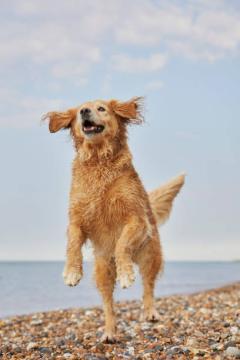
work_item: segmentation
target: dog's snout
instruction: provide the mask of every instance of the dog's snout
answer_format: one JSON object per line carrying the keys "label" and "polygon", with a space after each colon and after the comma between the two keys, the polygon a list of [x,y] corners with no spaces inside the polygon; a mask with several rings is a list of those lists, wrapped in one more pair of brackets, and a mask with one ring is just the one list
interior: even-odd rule
{"label": "dog's snout", "polygon": [[80,114],[83,116],[88,116],[90,114],[91,110],[88,108],[83,108],[82,110],[81,108]]}

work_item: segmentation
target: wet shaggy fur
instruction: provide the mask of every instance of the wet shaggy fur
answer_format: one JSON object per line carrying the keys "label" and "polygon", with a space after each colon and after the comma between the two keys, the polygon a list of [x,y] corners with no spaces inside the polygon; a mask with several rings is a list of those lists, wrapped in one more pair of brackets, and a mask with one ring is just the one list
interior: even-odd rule
{"label": "wet shaggy fur", "polygon": [[[89,102],[63,112],[49,112],[45,117],[49,122],[49,128],[52,133],[62,129],[69,129],[72,137],[76,152],[72,168],[72,181],[70,195],[67,255],[63,276],[66,284],[72,286],[77,285],[83,275],[82,264],[82,246],[89,238],[92,243],[95,257],[95,277],[97,286],[102,296],[105,315],[105,330],[102,340],[107,341],[114,341],[116,332],[116,323],[113,304],[113,293],[116,280],[120,282],[121,287],[128,288],[134,281],[133,263],[137,264],[142,277],[143,287],[143,296],[144,320],[158,320],[159,316],[155,309],[153,296],[155,279],[163,266],[163,258],[157,225],[164,222],[169,216],[174,199],[184,183],[184,175],[180,176],[149,194],[145,190],[139,177],[132,163],[132,157],[127,144],[127,125],[132,124],[139,124],[143,122],[143,118],[141,110],[142,98],[134,98],[126,102],[122,102],[115,100],[106,101],[100,100]],[[97,125],[102,131],[96,132]],[[90,121],[91,126],[86,120]]]}

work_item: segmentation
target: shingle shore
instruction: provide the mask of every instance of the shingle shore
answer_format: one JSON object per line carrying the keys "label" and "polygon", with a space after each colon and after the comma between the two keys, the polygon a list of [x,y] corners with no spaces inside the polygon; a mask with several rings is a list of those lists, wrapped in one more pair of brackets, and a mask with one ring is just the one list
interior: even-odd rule
{"label": "shingle shore", "polygon": [[191,295],[171,296],[157,299],[157,309],[161,315],[161,322],[153,323],[140,322],[141,303],[137,301],[132,301],[117,303],[116,308],[118,323],[118,341],[114,344],[101,343],[100,339],[103,329],[103,313],[101,308],[74,309],[46,312],[22,316],[18,316],[0,320],[0,359],[78,359],[89,360],[122,359],[225,359],[240,358],[240,282],[222,288],[203,292]]}

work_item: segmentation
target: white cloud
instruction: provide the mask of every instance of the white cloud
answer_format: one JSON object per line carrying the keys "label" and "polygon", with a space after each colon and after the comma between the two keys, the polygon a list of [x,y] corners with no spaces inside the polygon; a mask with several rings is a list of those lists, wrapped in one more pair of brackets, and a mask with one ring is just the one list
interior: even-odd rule
{"label": "white cloud", "polygon": [[[239,50],[240,40],[240,10],[232,7],[235,2],[219,0],[208,1],[204,0],[188,0],[183,3],[166,1],[154,2],[147,0],[134,1],[101,0],[103,1],[92,0],[88,2],[82,0],[56,1],[58,0],[35,2],[28,0],[14,0],[10,2],[3,0],[0,39],[0,60],[6,64],[24,61],[40,66],[47,66],[52,77],[65,77],[79,75],[80,65],[82,75],[87,76],[92,66],[105,60],[102,54],[104,48],[109,46],[109,41],[117,40],[120,45],[130,45],[140,48],[151,48],[151,53],[167,53],[171,56],[179,55],[191,58],[212,61],[235,52]],[[123,59],[127,68],[135,68],[125,54]],[[140,58],[134,60],[141,69],[144,60]],[[125,65],[115,67],[121,69]]]}
{"label": "white cloud", "polygon": [[[162,70],[172,58],[183,57],[193,60],[213,62],[225,57],[239,56],[240,40],[240,9],[233,0],[206,0],[166,1],[134,0],[130,2],[126,0],[89,0],[50,1],[14,0],[10,1],[1,0],[0,45],[1,78],[5,91],[11,91],[11,84],[18,84],[25,79],[25,74],[29,70],[34,81],[43,75],[46,85],[45,89],[60,89],[65,80],[74,86],[81,87],[86,86],[91,73],[96,66],[102,65],[103,81],[99,86],[103,93],[109,93],[111,86],[111,80],[114,71],[133,73],[146,73],[146,75]],[[23,123],[30,124],[30,116],[35,115],[38,105],[44,106],[46,96],[43,92],[32,107],[32,112],[21,103],[23,96],[14,95],[13,107],[20,110],[22,119],[18,120],[19,115],[10,117],[9,113],[2,118],[9,118],[9,122],[18,124]],[[151,91],[159,89],[161,85],[156,79],[155,83],[150,81],[146,86],[147,91]],[[23,89],[31,89],[31,85],[25,81]],[[21,86],[15,91],[21,93]]]}
{"label": "white cloud", "polygon": [[38,126],[41,122],[41,118],[43,114],[51,110],[57,110],[63,108],[65,105],[61,99],[50,99],[42,97],[37,98],[33,96],[24,96],[20,94],[15,91],[11,91],[4,89],[0,89],[0,94],[1,100],[4,105],[4,107],[1,112],[5,113],[0,115],[1,119],[1,127],[14,127],[18,128],[33,127]]}
{"label": "white cloud", "polygon": [[167,61],[167,56],[164,54],[158,53],[154,53],[156,54],[153,54],[148,57],[143,58],[137,57],[131,57],[127,55],[123,54],[117,54],[112,57],[113,67],[115,69],[119,71],[126,72],[152,72],[157,71],[163,68],[165,65]]}
{"label": "white cloud", "polygon": [[112,0],[92,1],[86,2],[82,0],[58,1],[54,0],[50,3],[46,0],[39,2],[13,0],[11,3],[3,0],[1,25],[3,29],[0,34],[0,60],[8,62],[16,62],[22,59],[39,64],[47,64],[51,70],[52,66],[64,67],[65,60],[75,64],[89,64],[85,68],[87,74],[91,65],[101,61],[101,51],[107,44],[109,39],[115,40],[124,45],[132,45],[143,48],[148,47],[154,48],[153,53],[159,52],[159,47],[164,48],[164,52],[203,59],[210,60],[227,55],[239,49],[240,39],[240,9],[234,9],[231,1],[214,0],[214,1],[199,0],[193,1],[189,0],[183,3],[163,1],[159,2],[152,2],[148,0],[133,0],[132,2]]}
{"label": "white cloud", "polygon": [[[101,4],[96,1],[91,1],[87,3],[83,1],[77,1],[59,2],[54,0],[50,3],[45,0],[40,2],[24,1],[16,0],[10,3],[4,5],[2,9],[2,13],[1,26],[3,30],[0,33],[0,61],[6,65],[14,64],[24,61],[29,64],[41,67],[46,66],[52,77],[69,77],[81,74],[86,76],[93,65],[101,61],[101,53],[102,43],[107,31],[112,25],[113,17],[109,16],[108,11],[116,11],[110,5],[108,0],[103,0]],[[109,10],[104,13],[103,9],[104,4]],[[4,12],[9,15],[4,18]]]}
{"label": "white cloud", "polygon": [[128,15],[124,17],[122,24],[116,31],[117,40],[121,43],[141,47],[159,47],[164,48],[174,56],[177,54],[185,57],[197,59],[204,59],[208,61],[213,61],[221,57],[227,56],[239,51],[240,41],[240,11],[232,8],[231,2],[219,1],[208,2],[204,0],[200,1],[186,1],[183,6],[164,1],[155,3],[147,1],[142,1],[140,6],[132,5]]}

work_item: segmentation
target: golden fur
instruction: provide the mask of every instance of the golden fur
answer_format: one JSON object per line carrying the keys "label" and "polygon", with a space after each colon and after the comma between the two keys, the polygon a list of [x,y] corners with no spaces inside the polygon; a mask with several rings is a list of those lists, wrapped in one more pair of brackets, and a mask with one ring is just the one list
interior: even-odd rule
{"label": "golden fur", "polygon": [[142,277],[144,291],[143,295],[144,315],[146,320],[158,320],[159,316],[154,307],[153,293],[155,280],[163,265],[163,258],[157,226],[168,218],[175,197],[184,183],[184,175],[180,176],[151,193],[147,194],[132,163],[132,157],[127,144],[127,125],[132,123],[139,124],[143,121],[141,110],[142,98],[134,98],[126,102],[120,102],[116,100],[105,101],[99,100],[85,103],[78,107],[62,112],[50,112],[45,116],[49,121],[49,128],[52,133],[65,128],[70,129],[76,151],[72,169],[72,180],[70,196],[67,257],[63,275],[66,285],[76,286],[82,277],[82,254],[81,249],[86,240],[90,239],[93,245],[95,258],[95,277],[97,286],[102,296],[105,315],[105,332],[102,340],[110,341],[114,340],[116,327],[113,305],[113,290],[117,279],[123,288],[130,286],[134,280],[133,262],[138,265]]}

